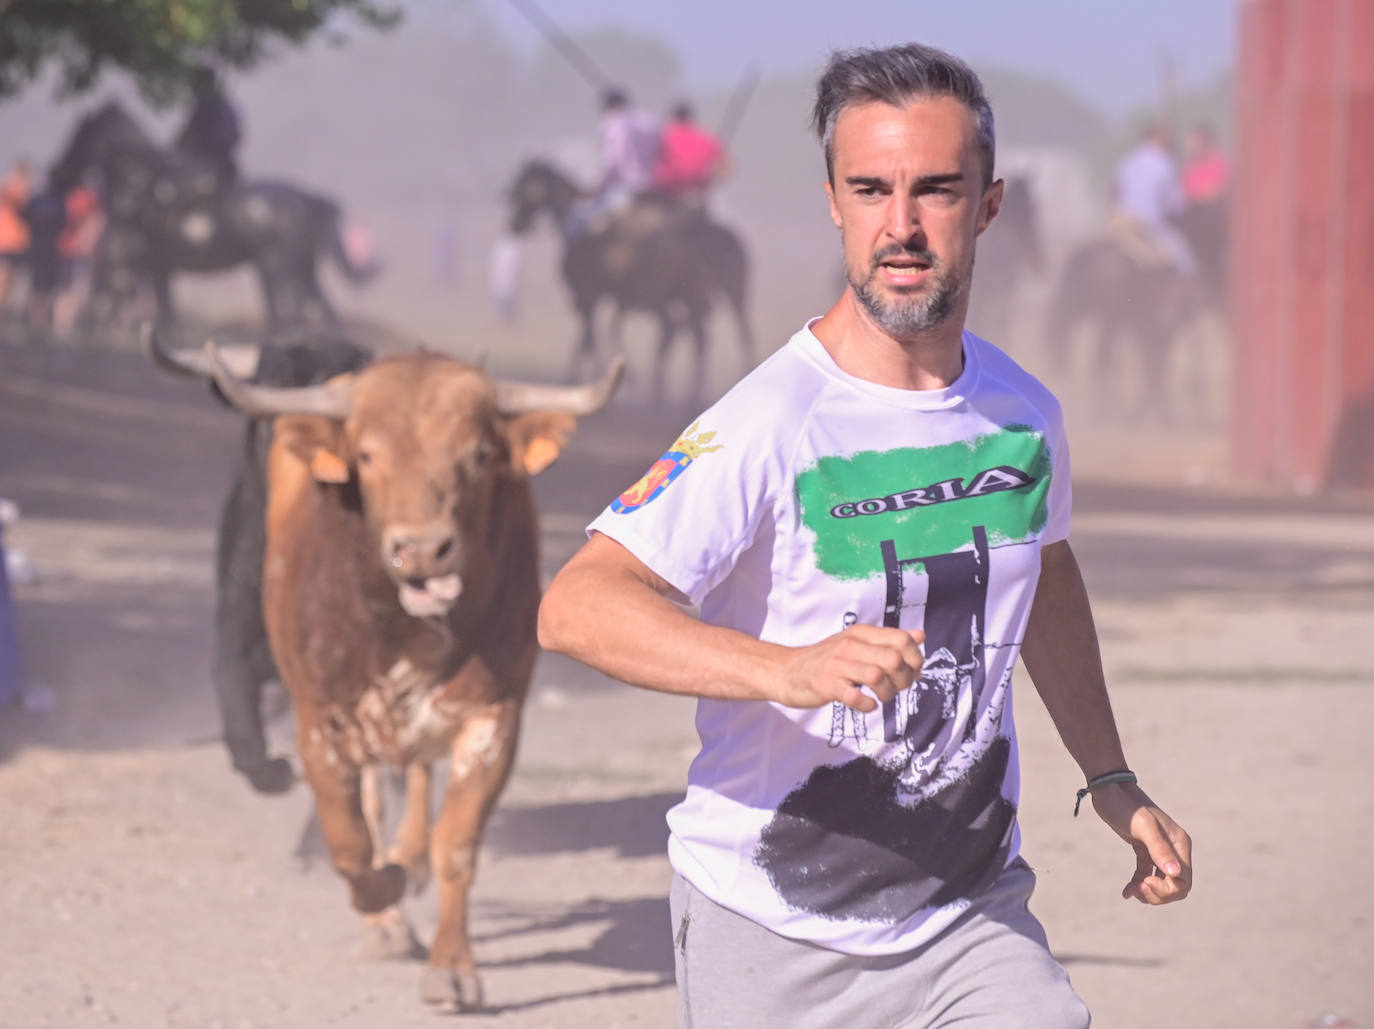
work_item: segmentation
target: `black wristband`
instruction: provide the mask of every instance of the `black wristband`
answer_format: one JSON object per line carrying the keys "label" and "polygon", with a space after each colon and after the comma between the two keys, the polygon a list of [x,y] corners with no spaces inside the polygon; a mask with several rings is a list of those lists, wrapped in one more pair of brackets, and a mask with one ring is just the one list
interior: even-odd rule
{"label": "black wristband", "polygon": [[1092,779],[1082,788],[1077,791],[1073,815],[1078,816],[1082,800],[1092,792],[1101,787],[1118,784],[1133,784],[1137,782],[1137,776],[1130,769],[1122,769],[1098,775]]}

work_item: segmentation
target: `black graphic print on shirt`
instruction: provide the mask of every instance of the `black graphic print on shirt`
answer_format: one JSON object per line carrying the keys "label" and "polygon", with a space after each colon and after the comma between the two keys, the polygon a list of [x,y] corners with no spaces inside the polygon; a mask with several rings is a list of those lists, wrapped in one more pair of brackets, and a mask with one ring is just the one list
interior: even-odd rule
{"label": "black graphic print on shirt", "polygon": [[[917,912],[971,895],[1000,871],[1011,843],[1015,810],[1002,795],[1012,743],[1000,730],[1013,654],[999,664],[998,682],[987,683],[989,652],[1015,643],[986,639],[990,563],[1024,558],[1046,522],[1050,464],[1041,435],[1020,426],[945,447],[909,448],[823,459],[798,477],[797,490],[803,521],[815,534],[814,552],[819,570],[837,581],[867,581],[883,591],[883,624],[925,630],[925,662],[919,682],[868,716],[836,704],[831,713],[829,744],[861,752],[847,763],[821,766],[787,795],[765,828],[754,858],[788,907],[828,918],[897,923]],[[851,625],[857,616],[846,611],[836,624]]]}

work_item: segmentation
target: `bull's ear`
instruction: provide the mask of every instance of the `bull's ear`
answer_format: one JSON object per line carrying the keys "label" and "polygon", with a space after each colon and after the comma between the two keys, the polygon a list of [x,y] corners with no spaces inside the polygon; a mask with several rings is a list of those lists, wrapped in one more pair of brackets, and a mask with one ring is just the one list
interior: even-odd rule
{"label": "bull's ear", "polygon": [[309,467],[312,477],[319,482],[341,484],[349,482],[351,475],[342,425],[333,419],[312,415],[284,415],[276,418],[274,426],[274,436],[286,449]]}
{"label": "bull's ear", "polygon": [[575,417],[561,413],[535,411],[512,417],[507,424],[507,434],[510,442],[512,463],[516,470],[532,476],[545,469],[558,458],[566,441],[576,427]]}

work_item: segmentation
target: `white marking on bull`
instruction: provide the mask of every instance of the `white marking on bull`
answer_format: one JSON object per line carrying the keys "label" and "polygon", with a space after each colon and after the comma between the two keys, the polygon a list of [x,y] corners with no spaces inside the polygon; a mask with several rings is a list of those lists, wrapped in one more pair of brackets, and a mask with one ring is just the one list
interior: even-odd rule
{"label": "white marking on bull", "polygon": [[500,731],[501,721],[498,712],[486,712],[473,717],[466,722],[453,744],[450,777],[454,783],[467,777],[480,766],[489,767],[500,757],[504,736]]}

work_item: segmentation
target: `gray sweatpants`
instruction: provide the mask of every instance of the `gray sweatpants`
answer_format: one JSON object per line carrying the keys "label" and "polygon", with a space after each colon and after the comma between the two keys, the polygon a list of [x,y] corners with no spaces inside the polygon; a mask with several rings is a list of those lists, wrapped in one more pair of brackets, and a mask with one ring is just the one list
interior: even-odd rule
{"label": "gray sweatpants", "polygon": [[956,1025],[961,1029],[1087,1029],[1091,1017],[1049,949],[1043,928],[1027,907],[1035,882],[1034,872],[1018,858],[971,908],[935,940],[909,953],[875,957],[853,956],[780,936],[714,903],[676,874],[670,892],[680,1029],[929,1029]]}

